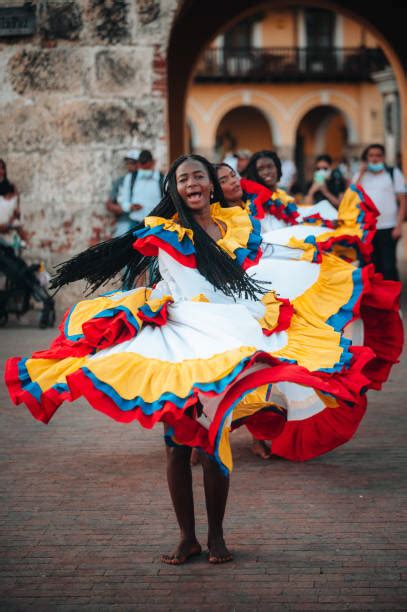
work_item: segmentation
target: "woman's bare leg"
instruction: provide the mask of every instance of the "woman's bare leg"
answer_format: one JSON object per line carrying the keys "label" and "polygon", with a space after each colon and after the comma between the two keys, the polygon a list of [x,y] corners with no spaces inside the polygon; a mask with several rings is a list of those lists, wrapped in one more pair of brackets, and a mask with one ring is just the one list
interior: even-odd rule
{"label": "woman's bare leg", "polygon": [[206,504],[208,520],[208,539],[209,563],[224,563],[232,560],[232,556],[225,543],[223,535],[223,522],[228,494],[229,488],[229,477],[222,474],[216,462],[203,454],[201,458],[204,476],[204,484]]}
{"label": "woman's bare leg", "polygon": [[163,555],[161,559],[164,563],[176,565],[184,563],[190,557],[201,553],[201,547],[195,535],[195,522],[192,483],[192,474],[190,462],[191,448],[185,447],[166,447],[167,455],[167,480],[176,516],[180,529],[180,543],[171,555]]}
{"label": "woman's bare leg", "polygon": [[271,455],[271,453],[270,449],[264,440],[259,440],[252,436],[252,445],[251,449],[253,453],[257,456],[261,457],[263,459],[270,459]]}

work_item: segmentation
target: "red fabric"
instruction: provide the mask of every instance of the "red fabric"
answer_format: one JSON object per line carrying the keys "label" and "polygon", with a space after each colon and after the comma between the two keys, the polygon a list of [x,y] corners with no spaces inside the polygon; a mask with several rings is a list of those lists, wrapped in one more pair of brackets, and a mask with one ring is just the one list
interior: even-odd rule
{"label": "red fabric", "polygon": [[371,381],[369,387],[378,390],[388,378],[392,365],[398,362],[404,343],[404,330],[399,311],[399,304],[401,289],[401,282],[384,280],[381,274],[375,273],[373,263],[362,270],[365,274],[364,283],[366,289],[359,302],[359,308],[364,327],[364,344],[374,352],[375,356],[364,368],[364,372]]}
{"label": "red fabric", "polygon": [[276,332],[287,330],[289,326],[294,312],[294,306],[290,303],[289,299],[282,298],[278,298],[281,303],[277,327],[273,330]]}
{"label": "red fabric", "polygon": [[106,317],[94,318],[87,321],[82,325],[82,330],[89,345],[98,349],[108,348],[114,344],[120,343],[135,337],[138,331],[134,327],[128,320],[125,312],[120,311],[112,317]]}
{"label": "red fabric", "polygon": [[279,310],[279,315],[277,325],[274,329],[270,330],[271,329],[262,328],[263,334],[269,336],[276,332],[287,330],[289,326],[294,312],[294,308],[288,299],[282,298],[278,298],[278,300],[281,304]]}
{"label": "red fabric", "polygon": [[292,225],[297,224],[296,218],[299,217],[299,212],[293,211],[287,214],[286,205],[279,199],[280,206],[271,199],[274,192],[265,187],[257,182],[242,178],[240,182],[243,191],[250,195],[257,195],[253,202],[256,209],[256,213],[255,217],[262,220],[265,216],[266,209],[268,214],[271,214],[277,218],[285,221]]}
{"label": "red fabric", "polygon": [[[307,223],[307,222],[313,225],[322,225],[329,228],[335,229],[337,226],[337,222],[331,220],[325,219],[321,217],[320,213],[314,213],[314,214],[304,217],[302,223]],[[315,223],[315,221],[317,221],[320,223]]]}
{"label": "red fabric", "polygon": [[184,255],[165,241],[154,235],[150,235],[143,238],[137,239],[133,244],[133,248],[137,250],[145,256],[158,256],[158,249],[162,249],[170,255],[177,261],[187,267],[196,268],[197,266],[196,258],[194,254],[188,255]]}
{"label": "red fabric", "polygon": [[256,197],[253,202],[256,209],[257,214],[254,216],[258,219],[263,219],[265,216],[265,212],[264,205],[271,197],[272,192],[270,190],[258,183],[244,178],[239,181],[244,192],[250,195],[256,194]]}
{"label": "red fabric", "polygon": [[241,266],[243,270],[246,270],[251,267],[258,264],[259,260],[261,259],[262,253],[261,249],[259,248],[256,255],[255,259],[252,259],[248,257],[246,257]]}
{"label": "red fabric", "polygon": [[54,388],[41,395],[41,402],[38,402],[35,397],[27,391],[23,389],[18,373],[18,364],[22,359],[18,357],[7,359],[5,370],[5,381],[8,388],[11,399],[15,405],[23,403],[25,404],[35,419],[47,424],[63,401],[71,401],[70,392],[58,393]]}
{"label": "red fabric", "polygon": [[305,461],[330,451],[351,439],[357,429],[366,410],[366,400],[363,396],[359,403],[350,407],[343,402],[339,402],[339,408],[325,408],[320,412],[304,420],[288,421],[280,435],[272,441],[272,453],[287,459],[297,461]]}
{"label": "red fabric", "polygon": [[53,340],[49,348],[47,349],[34,352],[32,356],[33,358],[56,359],[63,359],[67,357],[80,357],[88,355],[95,351],[85,338],[78,340],[70,340],[65,337],[65,326],[66,320],[72,309],[68,309],[64,315],[62,321],[58,327],[60,334],[58,337]]}
{"label": "red fabric", "polygon": [[[359,237],[345,234],[333,237],[332,237],[324,241],[319,241],[317,237],[315,245],[317,252],[314,258],[314,262],[320,263],[322,259],[322,254],[325,252],[331,252],[336,244],[339,246],[348,247],[353,247],[362,257],[364,261],[370,261],[372,252],[372,248],[371,244],[364,244]],[[346,261],[349,258],[343,257]]]}
{"label": "red fabric", "polygon": [[284,414],[280,414],[269,412],[266,410],[262,410],[245,419],[244,424],[253,436],[258,440],[272,440],[281,434],[286,424],[286,418]]}
{"label": "red fabric", "polygon": [[167,323],[168,315],[168,308],[169,304],[173,303],[172,299],[164,303],[151,317],[146,314],[140,308],[138,311],[138,316],[142,321],[156,325],[164,325]]}

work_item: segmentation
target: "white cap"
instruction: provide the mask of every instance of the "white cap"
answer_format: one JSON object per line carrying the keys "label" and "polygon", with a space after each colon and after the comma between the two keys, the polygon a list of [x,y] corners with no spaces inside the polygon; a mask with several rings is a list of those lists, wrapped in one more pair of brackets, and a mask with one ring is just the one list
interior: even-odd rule
{"label": "white cap", "polygon": [[127,152],[124,158],[126,159],[130,159],[135,161],[139,161],[138,160],[140,154],[140,150],[136,149],[132,149]]}

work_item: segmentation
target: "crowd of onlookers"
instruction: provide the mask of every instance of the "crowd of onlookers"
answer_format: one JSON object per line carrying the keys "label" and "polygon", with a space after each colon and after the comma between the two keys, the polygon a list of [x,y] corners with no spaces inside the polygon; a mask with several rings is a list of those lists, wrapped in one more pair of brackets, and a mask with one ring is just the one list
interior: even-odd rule
{"label": "crowd of onlookers", "polygon": [[[364,150],[357,170],[351,169],[344,159],[335,165],[329,155],[323,154],[316,157],[311,181],[300,183],[294,161],[287,159],[279,160],[280,175],[278,186],[292,196],[298,204],[313,205],[325,200],[337,208],[349,183],[359,183],[374,202],[379,211],[376,235],[374,241],[374,262],[378,270],[384,274],[385,278],[398,279],[396,263],[396,244],[401,235],[403,222],[406,215],[406,181],[399,167],[391,167],[385,164],[385,150],[382,144],[371,144]],[[112,235],[116,237],[131,229],[149,214],[163,195],[164,175],[157,169],[152,153],[148,150],[132,149],[125,154],[124,161],[126,171],[118,178],[114,180],[105,207],[115,217]],[[18,190],[8,177],[6,163],[0,159],[0,253],[12,252],[19,256],[27,240],[27,235],[22,225]],[[253,156],[251,151],[243,148],[227,155],[223,160],[239,175],[243,176]]]}

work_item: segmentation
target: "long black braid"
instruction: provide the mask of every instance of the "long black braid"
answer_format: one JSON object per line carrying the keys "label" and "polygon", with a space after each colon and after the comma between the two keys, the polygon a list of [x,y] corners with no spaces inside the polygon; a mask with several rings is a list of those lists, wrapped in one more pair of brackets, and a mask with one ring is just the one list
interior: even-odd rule
{"label": "long black braid", "polygon": [[248,179],[259,183],[265,187],[269,188],[258,174],[256,165],[258,160],[265,157],[270,158],[274,163],[276,167],[277,171],[277,181],[279,181],[282,175],[282,168],[281,161],[277,154],[270,150],[262,150],[253,154],[249,161],[247,166],[244,172],[243,171],[243,176]]}
{"label": "long black braid", "polygon": [[[236,295],[258,300],[258,295],[266,291],[262,283],[252,280],[246,273],[202,228],[195,220],[193,215],[178,193],[176,182],[176,170],[184,161],[193,160],[200,162],[206,169],[213,186],[213,201],[219,201],[221,206],[228,207],[214,169],[204,157],[194,154],[180,156],[172,165],[164,181],[164,196],[160,202],[151,212],[149,216],[157,216],[170,219],[177,213],[181,225],[193,231],[198,271],[216,288],[232,298]],[[106,241],[91,247],[58,266],[56,274],[52,280],[52,287],[58,289],[67,284],[82,279],[87,281],[91,292],[99,288],[117,275],[125,267],[126,271],[123,279],[129,287],[133,284],[135,279],[145,272],[148,267],[156,258],[144,256],[131,247],[134,240],[134,231],[145,226],[142,223],[120,237]]]}

